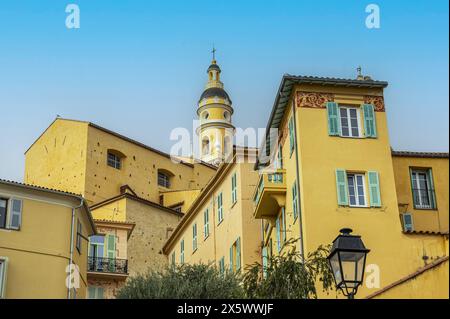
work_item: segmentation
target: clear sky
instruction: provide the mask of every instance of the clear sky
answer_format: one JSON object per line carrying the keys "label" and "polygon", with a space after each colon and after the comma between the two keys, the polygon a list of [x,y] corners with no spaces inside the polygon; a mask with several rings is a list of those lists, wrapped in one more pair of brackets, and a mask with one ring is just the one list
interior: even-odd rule
{"label": "clear sky", "polygon": [[[206,71],[211,59],[211,48],[214,42],[217,49],[217,60],[222,69],[222,78],[235,107],[234,124],[240,127],[265,127],[283,73],[351,78],[356,76],[356,66],[361,65],[365,74],[390,83],[385,93],[391,143],[397,150],[449,151],[449,35],[448,0],[422,1],[324,1],[205,1],[143,1],[61,0],[35,1],[1,0],[0,7],[0,177],[22,181],[24,168],[24,151],[54,119],[58,113],[62,117],[91,121],[168,152],[172,144],[168,136],[173,127],[191,127],[198,99],[206,81]],[[69,30],[65,25],[65,6],[70,3],[78,3],[81,13],[81,28]],[[365,27],[366,6],[371,3],[379,4],[381,12],[381,29],[369,29]]]}

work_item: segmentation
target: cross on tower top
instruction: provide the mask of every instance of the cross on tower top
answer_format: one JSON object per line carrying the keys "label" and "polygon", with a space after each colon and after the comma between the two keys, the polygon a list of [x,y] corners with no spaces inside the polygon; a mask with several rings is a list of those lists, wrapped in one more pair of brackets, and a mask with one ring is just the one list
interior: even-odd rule
{"label": "cross on tower top", "polygon": [[215,61],[215,52],[217,51],[214,46],[213,44],[213,48],[211,52],[213,56],[213,61]]}

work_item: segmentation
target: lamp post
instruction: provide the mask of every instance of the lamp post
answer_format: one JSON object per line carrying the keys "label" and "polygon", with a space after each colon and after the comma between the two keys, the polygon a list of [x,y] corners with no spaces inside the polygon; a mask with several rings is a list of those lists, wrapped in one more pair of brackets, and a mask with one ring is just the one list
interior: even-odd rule
{"label": "lamp post", "polygon": [[353,300],[356,293],[358,288],[363,282],[366,259],[367,254],[370,250],[365,247],[361,239],[361,236],[355,235],[351,235],[353,229],[345,228],[340,230],[341,234],[337,236],[333,243],[328,259],[332,270],[336,285],[336,288],[341,289],[344,295]]}

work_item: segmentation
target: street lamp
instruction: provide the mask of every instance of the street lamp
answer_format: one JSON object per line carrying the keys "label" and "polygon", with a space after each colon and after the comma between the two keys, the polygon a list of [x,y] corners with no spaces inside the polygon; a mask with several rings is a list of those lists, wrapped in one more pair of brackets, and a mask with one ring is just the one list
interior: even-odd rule
{"label": "street lamp", "polygon": [[340,233],[334,241],[328,258],[333,274],[337,288],[342,290],[343,294],[353,300],[358,288],[363,282],[364,272],[367,254],[370,250],[365,247],[361,239],[361,236],[355,235],[351,235],[352,229],[348,228],[340,229]]}

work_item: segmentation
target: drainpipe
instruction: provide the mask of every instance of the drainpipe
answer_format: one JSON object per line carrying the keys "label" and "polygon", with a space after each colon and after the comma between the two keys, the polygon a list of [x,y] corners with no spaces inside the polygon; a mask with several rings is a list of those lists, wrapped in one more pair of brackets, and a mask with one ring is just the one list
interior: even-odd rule
{"label": "drainpipe", "polygon": [[[76,210],[81,208],[82,207],[84,203],[84,199],[82,197],[81,200],[80,205],[76,206],[77,207],[72,207],[72,218],[70,236],[70,253],[69,266],[69,270],[70,272],[70,267],[73,263],[73,252],[74,236],[75,218]],[[71,299],[71,291],[72,291],[70,287],[68,287],[68,299]]]}
{"label": "drainpipe", "polygon": [[299,167],[298,144],[297,128],[296,117],[296,110],[295,101],[292,102],[292,107],[294,123],[295,145],[296,167],[296,185],[298,194],[297,198],[298,210],[299,214],[298,219],[299,217],[300,239],[300,245],[302,262],[304,263],[305,262],[305,258],[303,234],[302,217],[302,213],[300,195],[300,184]]}

